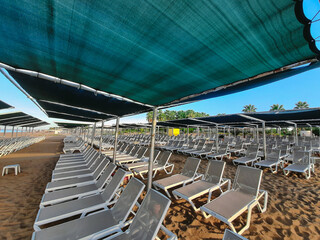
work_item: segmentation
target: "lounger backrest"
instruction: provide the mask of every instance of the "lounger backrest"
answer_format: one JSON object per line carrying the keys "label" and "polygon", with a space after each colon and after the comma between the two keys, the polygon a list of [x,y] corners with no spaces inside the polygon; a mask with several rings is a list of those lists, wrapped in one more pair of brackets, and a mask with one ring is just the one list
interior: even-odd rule
{"label": "lounger backrest", "polygon": [[244,166],[238,166],[235,178],[233,185],[233,189],[244,193],[247,194],[257,197],[259,191],[262,175],[262,170],[255,168]]}
{"label": "lounger backrest", "polygon": [[117,223],[118,222],[122,222],[126,220],[131,210],[137,201],[145,186],[142,182],[135,178],[132,178],[127,185],[112,209],[111,208],[112,214],[113,216]]}
{"label": "lounger backrest", "polygon": [[159,230],[170,205],[171,201],[163,195],[155,190],[151,189],[147,194],[128,229],[128,239],[136,240],[139,239],[150,240],[154,240]]}
{"label": "lounger backrest", "polygon": [[229,229],[226,229],[224,233],[224,235],[222,240],[248,240],[248,239],[242,236],[237,233],[234,232]]}
{"label": "lounger backrest", "polygon": [[269,153],[267,153],[267,160],[277,162],[281,159],[280,158],[281,150],[280,149],[276,150],[278,149],[274,149]]}
{"label": "lounger backrest", "polygon": [[189,140],[188,149],[192,149],[195,145],[195,142]]}
{"label": "lounger backrest", "polygon": [[256,158],[258,153],[258,146],[249,146],[247,150],[246,156],[249,157]]}
{"label": "lounger backrest", "polygon": [[193,178],[196,173],[201,161],[200,159],[191,157],[188,157],[185,164],[183,170],[182,168],[181,174],[188,177]]}
{"label": "lounger backrest", "polygon": [[204,151],[208,152],[212,150],[213,146],[213,143],[210,143],[206,144],[206,145],[204,149]]}
{"label": "lounger backrest", "polygon": [[198,150],[202,150],[203,147],[205,143],[205,140],[201,139],[199,142],[199,144],[198,144],[196,149]]}
{"label": "lounger backrest", "polygon": [[145,151],[144,157],[146,157],[146,158],[150,156],[150,153],[151,149],[149,146],[146,152]]}
{"label": "lounger backrest", "polygon": [[293,153],[293,163],[296,164],[309,164],[309,152],[303,151],[296,151],[296,149]]}
{"label": "lounger backrest", "polygon": [[221,161],[210,160],[206,170],[205,176],[205,180],[214,184],[219,184],[222,178],[222,177],[226,163],[227,162]]}
{"label": "lounger backrest", "polygon": [[99,167],[102,161],[103,161],[104,157],[105,156],[101,155],[98,154],[96,159],[94,163],[89,167],[91,171],[95,172],[94,171],[98,168],[98,165]]}
{"label": "lounger backrest", "polygon": [[[155,150],[154,153],[154,160],[157,160],[160,155],[161,151],[159,150]],[[148,155],[148,157],[149,157],[149,156]]]}
{"label": "lounger backrest", "polygon": [[133,145],[131,145],[127,147],[125,151],[125,154],[129,155],[131,151],[132,151],[135,146]]}
{"label": "lounger backrest", "polygon": [[166,164],[169,160],[172,154],[172,152],[168,151],[164,151],[166,152],[162,152],[160,155],[159,159],[157,161],[158,165],[163,166],[167,165]]}
{"label": "lounger backrest", "polygon": [[103,163],[100,165],[99,166],[94,172],[93,174],[93,178],[96,179],[100,176],[102,172],[105,168],[110,162],[110,160],[108,160],[105,156],[101,155],[100,158],[102,158]]}
{"label": "lounger backrest", "polygon": [[101,195],[104,200],[105,201],[107,202],[111,200],[118,188],[123,181],[124,177],[126,176],[126,172],[124,170],[120,169],[118,169],[114,176],[112,178],[109,184],[108,184],[104,190]]}
{"label": "lounger backrest", "polygon": [[99,189],[103,187],[103,184],[104,186],[106,182],[110,177],[112,173],[113,173],[116,168],[116,165],[112,163],[110,163],[105,169],[103,173],[98,180],[96,184],[97,188],[99,188]]}
{"label": "lounger backrest", "polygon": [[141,148],[139,146],[135,146],[130,153],[131,156],[135,156],[139,150]]}
{"label": "lounger backrest", "polygon": [[142,158],[147,150],[147,148],[145,147],[141,147],[137,153],[137,158],[140,158],[138,159]]}

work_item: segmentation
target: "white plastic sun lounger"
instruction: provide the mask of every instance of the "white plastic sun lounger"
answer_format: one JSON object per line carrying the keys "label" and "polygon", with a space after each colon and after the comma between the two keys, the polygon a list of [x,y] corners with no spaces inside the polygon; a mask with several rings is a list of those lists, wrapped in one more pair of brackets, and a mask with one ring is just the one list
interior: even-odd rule
{"label": "white plastic sun lounger", "polygon": [[233,164],[236,165],[243,164],[247,166],[250,164],[253,166],[255,161],[256,162],[257,162],[261,160],[260,156],[259,158],[258,155],[258,147],[253,147],[249,146],[247,150],[246,156],[238,158],[233,160]]}
{"label": "white plastic sun lounger", "polygon": [[230,157],[230,153],[228,153],[228,146],[224,147],[220,147],[216,153],[212,154],[206,155],[206,158],[209,160],[218,160],[222,161],[225,156]]}
{"label": "white plastic sun lounger", "polygon": [[257,168],[259,168],[263,167],[270,168],[271,173],[276,173],[279,167],[283,166],[283,162],[284,162],[281,158],[281,150],[272,150],[272,152],[268,154],[266,159],[258,162],[253,165]]}
{"label": "white plastic sun lounger", "polygon": [[62,167],[56,167],[52,172],[53,175],[61,174],[62,173],[75,172],[83,170],[86,170],[91,168],[95,162],[95,161],[99,160],[99,154],[97,151],[89,161],[88,163],[84,165],[85,164],[78,165],[80,164],[75,164],[65,165]]}
{"label": "white plastic sun lounger", "polygon": [[40,226],[70,217],[78,215],[82,217],[91,212],[100,209],[108,209],[107,207],[115,202],[114,198],[119,187],[126,175],[125,171],[119,168],[118,170],[110,182],[106,187],[102,193],[84,198],[74,200],[42,208],[39,209],[34,225],[34,229],[39,232]]}
{"label": "white plastic sun lounger", "polygon": [[[229,225],[232,231],[237,232],[232,222],[242,214],[246,211],[248,211],[247,216],[247,220],[246,225],[237,233],[241,234],[250,227],[250,222],[252,209],[257,206],[261,213],[266,212],[268,195],[266,191],[262,190],[259,190],[262,177],[262,170],[255,168],[243,166],[238,166],[235,178],[232,189],[223,193],[217,198],[206,204],[200,208],[205,218],[209,218],[211,216],[215,217]],[[264,196],[264,204],[263,209],[259,202]]]}
{"label": "white plastic sun lounger", "polygon": [[153,186],[157,189],[163,189],[169,198],[170,196],[168,189],[181,185],[185,186],[188,183],[192,182],[197,178],[199,178],[203,176],[198,174],[197,175],[197,171],[201,161],[200,159],[191,157],[188,157],[185,164],[183,170],[182,168],[181,174],[176,174],[169,177],[158,180],[154,182],[153,181]]}
{"label": "white plastic sun lounger", "polygon": [[145,147],[141,147],[138,151],[136,155],[134,156],[129,157],[125,158],[121,158],[121,159],[116,158],[116,164],[120,165],[121,166],[126,163],[128,163],[140,161],[145,157],[145,153],[147,152],[147,148]]}
{"label": "white plastic sun lounger", "polygon": [[[174,168],[174,165],[169,163],[168,162],[172,154],[172,152],[166,151],[160,155],[159,160],[157,160],[157,163],[153,165],[153,172],[154,170],[153,178],[155,177],[158,171],[164,170],[166,173],[167,174],[171,174]],[[144,174],[147,174],[149,170],[147,165],[143,167],[135,168],[133,169],[133,173],[136,175],[141,175],[139,176],[143,179],[145,179]]]}
{"label": "white plastic sun lounger", "polygon": [[226,163],[221,161],[216,161],[212,160],[214,161],[209,161],[203,180],[196,181],[190,184],[183,187],[177,189],[172,192],[172,194],[176,199],[180,198],[184,199],[189,202],[195,211],[199,211],[201,209],[196,207],[192,201],[193,200],[199,197],[209,193],[208,203],[211,199],[212,192],[219,189],[221,193],[223,192],[221,188],[224,184],[228,183],[228,190],[230,189],[231,183],[230,179],[223,179],[222,177]]}
{"label": "white plastic sun lounger", "polygon": [[310,157],[310,152],[308,151],[294,151],[293,154],[293,164],[290,165],[283,169],[284,173],[286,176],[289,175],[290,172],[296,172],[301,173],[305,175],[306,179],[309,179],[311,176],[311,170],[314,174],[315,163],[314,165],[314,159]]}
{"label": "white plastic sun lounger", "polygon": [[92,158],[96,157],[99,153],[93,149],[90,149],[83,157],[79,158],[77,158],[67,159],[63,161],[58,161],[55,167],[55,169],[60,169],[67,168],[71,166],[86,166],[90,162]]}
{"label": "white plastic sun lounger", "polygon": [[241,235],[234,232],[229,229],[226,229],[224,233],[224,235],[222,240],[248,240],[248,239],[242,236]]}
{"label": "white plastic sun lounger", "polygon": [[[132,170],[136,168],[147,166],[148,166],[149,162],[148,161],[149,158],[143,158],[141,159],[143,160],[132,163],[123,164],[122,167],[126,168],[128,170]],[[154,153],[154,163],[157,163],[157,159],[159,156],[161,152],[159,151],[161,150],[155,150]]]}
{"label": "white plastic sun lounger", "polygon": [[89,176],[93,176],[94,172],[98,169],[101,164],[103,164],[105,167],[107,164],[107,158],[101,155],[94,163],[91,167],[90,169],[83,170],[75,172],[70,172],[58,174],[52,175],[52,181],[58,181],[72,178],[76,178]]}
{"label": "white plastic sun lounger", "polygon": [[94,148],[91,147],[86,147],[83,152],[77,153],[61,154],[59,158],[58,162],[61,161],[67,160],[68,159],[72,159],[81,158],[85,156],[89,152]]}
{"label": "white plastic sun lounger", "polygon": [[120,232],[122,228],[126,226],[126,221],[129,215],[141,194],[145,186],[144,184],[135,178],[132,178],[115,204],[111,209],[105,208],[105,210],[93,213],[87,216],[51,227],[45,229],[34,231],[32,238],[34,240],[59,240],[66,239],[70,240],[83,239],[98,239],[116,232]]}
{"label": "white plastic sun lounger", "polygon": [[107,159],[105,159],[105,161],[106,165],[101,164],[94,172],[92,176],[88,176],[82,177],[72,178],[48,183],[45,190],[46,194],[48,192],[55,191],[67,188],[76,187],[82,186],[94,183],[96,183],[98,179],[101,175],[106,166],[111,162]]}
{"label": "white plastic sun lounger", "polygon": [[160,228],[165,233],[169,236],[168,240],[176,240],[177,238],[174,234],[161,225],[163,221],[171,202],[170,200],[160,193],[152,189],[147,193],[147,194],[128,229],[124,232],[121,231],[107,238],[107,239],[120,240],[151,240],[158,239],[157,234]]}
{"label": "white plastic sun lounger", "polygon": [[85,197],[91,195],[97,194],[103,191],[103,189],[111,175],[114,171],[116,169],[116,165],[112,163],[110,163],[106,168],[104,172],[96,183],[89,184],[84,186],[77,187],[65,189],[63,190],[46,193],[43,195],[42,200],[39,207],[43,207],[49,205],[57,204],[62,202]]}

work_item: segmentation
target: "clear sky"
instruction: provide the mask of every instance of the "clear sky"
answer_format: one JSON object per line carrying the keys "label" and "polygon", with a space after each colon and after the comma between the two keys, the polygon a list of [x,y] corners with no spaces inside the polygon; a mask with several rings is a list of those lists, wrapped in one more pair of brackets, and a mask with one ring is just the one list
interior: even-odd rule
{"label": "clear sky", "polygon": [[[320,107],[320,68],[260,87],[234,94],[193,103],[169,109],[170,110],[185,110],[192,109],[199,112],[205,112],[211,115],[215,115],[219,113],[238,113],[242,111],[244,105],[250,104],[254,104],[258,111],[269,111],[271,104],[283,104],[285,109],[292,109],[298,101],[306,101],[310,107]],[[49,119],[40,109],[9,81],[0,73],[0,100],[1,100],[17,108],[11,111],[21,111],[51,123],[57,119]],[[306,12],[307,17],[312,18],[320,9],[320,4],[318,0],[308,0],[304,2],[309,5]],[[311,32],[314,38],[318,40],[318,47],[320,50],[320,21],[311,24]],[[119,121],[123,123],[142,122],[146,122],[146,114],[140,114],[140,115],[125,118]],[[319,13],[314,20],[320,20],[320,13]],[[9,110],[0,110],[0,114],[7,111]],[[110,121],[108,124],[114,123]]]}

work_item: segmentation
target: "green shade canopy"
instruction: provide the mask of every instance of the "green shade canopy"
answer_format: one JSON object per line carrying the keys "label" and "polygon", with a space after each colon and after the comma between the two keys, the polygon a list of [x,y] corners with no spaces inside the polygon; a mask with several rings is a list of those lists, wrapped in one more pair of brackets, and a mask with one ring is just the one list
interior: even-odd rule
{"label": "green shade canopy", "polygon": [[47,124],[47,123],[39,119],[29,115],[22,112],[13,112],[11,113],[6,113],[0,114],[0,125],[11,126],[17,126],[26,127],[33,124]]}
{"label": "green shade canopy", "polygon": [[0,100],[0,110],[4,109],[13,108],[12,106]]}
{"label": "green shade canopy", "polygon": [[84,127],[90,126],[90,124],[79,123],[75,123],[59,122],[55,122],[59,127],[68,128]]}
{"label": "green shade canopy", "polygon": [[[178,103],[187,99],[192,101],[196,94],[219,90],[221,87],[293,64],[316,57],[316,53],[311,50],[308,41],[303,37],[304,25],[297,20],[297,15],[301,15],[301,2],[289,0],[248,0],[244,1],[236,0],[181,1],[167,0],[143,0],[127,1],[123,0],[111,1],[103,0],[99,1],[31,0],[3,0],[0,10],[0,61],[13,67],[35,71],[89,86],[96,89],[154,106],[162,106],[172,103]],[[46,81],[39,78],[38,81]]]}

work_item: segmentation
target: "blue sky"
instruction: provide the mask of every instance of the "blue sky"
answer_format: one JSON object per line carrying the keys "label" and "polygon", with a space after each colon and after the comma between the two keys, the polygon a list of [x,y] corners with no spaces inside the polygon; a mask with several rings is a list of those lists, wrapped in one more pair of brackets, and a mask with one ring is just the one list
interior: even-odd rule
{"label": "blue sky", "polygon": [[[211,115],[215,115],[219,113],[237,113],[242,111],[244,105],[250,104],[254,104],[258,111],[269,111],[271,104],[283,104],[285,109],[292,109],[298,101],[307,101],[310,107],[320,107],[320,69],[316,69],[295,76],[260,87],[230,95],[225,96],[168,109],[171,110],[185,110],[192,109],[199,112],[205,112]],[[54,119],[50,119],[29,99],[8,80],[0,73],[0,100],[12,105],[16,109],[11,111],[22,111],[26,113],[39,118],[42,120],[52,123]],[[305,0],[306,7],[305,10],[306,15],[310,20],[320,9],[320,5],[318,0]],[[317,38],[318,47],[320,50],[320,21],[312,23],[311,32],[314,38]],[[140,115],[124,118],[120,122],[146,122],[146,114],[140,114]],[[314,20],[320,19],[320,13],[319,13]],[[0,110],[0,114],[9,111],[7,110]],[[112,122],[107,122],[111,124]]]}

